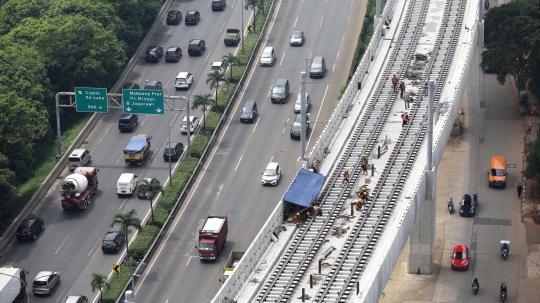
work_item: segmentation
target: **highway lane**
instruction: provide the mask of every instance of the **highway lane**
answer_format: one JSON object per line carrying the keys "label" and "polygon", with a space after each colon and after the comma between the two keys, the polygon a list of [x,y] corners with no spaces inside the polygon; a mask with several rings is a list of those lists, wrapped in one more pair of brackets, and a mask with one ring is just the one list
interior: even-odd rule
{"label": "highway lane", "polygon": [[[295,98],[300,88],[300,71],[305,69],[305,59],[310,57],[312,53],[325,55],[328,69],[325,79],[312,79],[313,88],[308,88],[313,104],[311,112],[327,119],[334,108],[339,87],[345,82],[355,44],[341,42],[354,41],[344,39],[359,30],[360,23],[348,22],[351,3],[338,6],[327,3],[317,7],[298,1],[282,1],[277,8],[275,22],[271,27],[266,43],[275,47],[277,58],[276,65],[272,67],[256,67],[252,73],[217,144],[187,198],[164,242],[158,251],[158,256],[151,261],[150,268],[143,276],[136,289],[136,302],[208,302],[222,285],[217,280],[221,278],[223,264],[231,251],[243,251],[248,247],[275,206],[294,176],[296,163],[299,153],[299,142],[291,140],[289,136],[290,124],[295,115],[293,111]],[[207,214],[229,216],[229,233],[226,246],[216,262],[201,262],[194,247],[197,243],[197,230],[202,224]],[[288,77],[291,87],[291,96],[285,104],[271,104],[268,94],[276,78]],[[266,164],[271,160],[279,162],[283,170],[282,180],[277,187],[261,187],[260,182],[261,174]],[[254,124],[240,124],[239,119],[239,108],[247,100],[256,100],[260,116]],[[289,37],[293,29],[305,30],[307,38],[303,47],[290,47]],[[315,137],[310,142],[310,147],[322,129],[319,125],[311,135]],[[340,57],[336,57],[341,49],[353,49]],[[346,35],[335,35],[336,31]],[[333,21],[325,24],[324,19]],[[355,2],[357,10],[360,4]]]}
{"label": "highway lane", "polygon": [[[94,297],[90,289],[90,274],[94,272],[109,275],[113,263],[118,263],[121,254],[115,255],[103,255],[99,248],[103,236],[109,229],[110,220],[114,214],[125,210],[136,209],[141,218],[148,217],[150,202],[133,198],[117,198],[115,192],[116,181],[122,172],[133,172],[142,177],[156,177],[164,183],[168,178],[168,163],[163,161],[161,157],[164,145],[168,140],[168,123],[163,121],[167,116],[155,116],[139,115],[140,123],[135,132],[147,133],[153,136],[150,160],[141,167],[125,167],[121,152],[133,134],[120,134],[117,129],[117,120],[121,113],[120,110],[111,110],[108,115],[104,115],[82,146],[90,150],[92,155],[91,165],[99,168],[100,189],[89,208],[82,212],[65,212],[61,209],[58,191],[62,178],[58,180],[33,214],[45,219],[46,231],[33,243],[14,243],[12,247],[3,253],[2,265],[9,265],[30,270],[29,283],[40,270],[52,270],[61,271],[62,282],[49,297],[31,297],[31,302],[58,302],[67,295],[76,293]],[[142,58],[127,81],[140,77],[142,79],[161,80],[168,89],[172,88],[172,82],[179,68],[191,71],[195,76],[195,83],[191,90],[181,93],[191,98],[192,94],[210,92],[204,81],[210,66],[210,60],[236,48],[225,48],[222,41],[223,30],[219,24],[227,21],[235,11],[240,16],[240,9],[227,9],[222,12],[211,13],[208,2],[197,1],[172,5],[184,13],[189,9],[198,9],[201,13],[202,19],[198,26],[165,26],[164,20],[150,44],[164,45],[180,45],[186,54],[177,64],[161,62],[156,64],[146,64]],[[201,38],[207,41],[207,50],[202,57],[188,57],[187,46],[191,38]],[[186,145],[186,136],[179,133],[179,119],[186,114],[177,112],[173,115],[171,136],[173,141],[180,141]],[[195,115],[200,116],[200,111],[195,111]],[[182,106],[179,100],[177,108]],[[249,12],[244,16],[249,19]],[[66,170],[61,177],[67,175]]]}

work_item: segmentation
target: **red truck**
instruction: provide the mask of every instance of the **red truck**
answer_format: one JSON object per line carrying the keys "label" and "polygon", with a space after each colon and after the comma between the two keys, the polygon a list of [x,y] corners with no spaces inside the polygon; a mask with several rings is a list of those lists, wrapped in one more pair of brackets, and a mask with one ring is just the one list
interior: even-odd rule
{"label": "red truck", "polygon": [[98,178],[97,173],[99,169],[92,167],[79,167],[74,170],[74,173],[69,175],[64,179],[60,190],[62,207],[65,210],[75,208],[85,210],[89,205],[91,201],[91,197],[97,192],[98,184]]}
{"label": "red truck", "polygon": [[226,216],[208,216],[205,221],[202,227],[199,231],[199,244],[198,248],[199,254],[199,258],[202,260],[215,260],[222,249],[226,241],[228,230],[228,224]]}

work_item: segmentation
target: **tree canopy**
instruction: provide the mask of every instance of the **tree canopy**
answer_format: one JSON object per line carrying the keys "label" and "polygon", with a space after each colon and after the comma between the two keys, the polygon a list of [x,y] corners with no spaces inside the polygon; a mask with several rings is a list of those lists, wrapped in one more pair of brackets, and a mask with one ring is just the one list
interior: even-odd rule
{"label": "tree canopy", "polygon": [[[56,125],[55,93],[59,91],[73,91],[75,87],[100,87],[111,88],[157,16],[163,0],[102,0],[98,1],[76,0],[6,0],[0,11],[0,187],[2,193],[0,198],[0,220],[10,220],[24,205],[15,205],[16,188],[31,178],[38,160],[44,157],[44,146],[50,145]],[[72,108],[63,108],[60,113],[63,129],[81,118]],[[8,204],[11,210],[6,210]]]}
{"label": "tree canopy", "polygon": [[497,79],[502,85],[508,75],[513,76],[519,89],[527,88],[535,95],[540,95],[540,6],[537,0],[518,0],[490,9],[485,16],[485,50],[482,54],[481,67],[492,69],[497,75]]}

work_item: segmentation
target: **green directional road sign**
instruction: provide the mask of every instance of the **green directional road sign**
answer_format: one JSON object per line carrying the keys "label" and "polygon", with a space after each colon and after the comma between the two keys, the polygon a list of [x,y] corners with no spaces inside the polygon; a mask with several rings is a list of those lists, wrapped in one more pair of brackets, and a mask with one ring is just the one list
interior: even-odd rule
{"label": "green directional road sign", "polygon": [[107,88],[94,88],[76,87],[75,90],[76,112],[101,112],[108,113],[108,107]]}
{"label": "green directional road sign", "polygon": [[123,107],[123,113],[147,114],[151,114],[164,115],[164,94],[162,90],[131,89],[122,89]]}

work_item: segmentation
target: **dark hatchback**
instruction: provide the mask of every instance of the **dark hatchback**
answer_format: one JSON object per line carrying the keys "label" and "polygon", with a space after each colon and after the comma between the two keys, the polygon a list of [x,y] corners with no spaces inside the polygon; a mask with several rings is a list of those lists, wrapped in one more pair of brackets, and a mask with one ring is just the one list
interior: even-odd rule
{"label": "dark hatchback", "polygon": [[146,52],[145,54],[145,58],[146,62],[159,62],[161,58],[163,55],[163,48],[158,46],[151,46],[149,47],[148,47]]}
{"label": "dark hatchback", "polygon": [[460,207],[459,212],[460,216],[466,217],[470,217],[475,216],[478,206],[478,198],[476,194],[465,194],[462,199],[460,203]]}
{"label": "dark hatchback", "polygon": [[178,62],[182,56],[182,50],[180,47],[176,46],[171,46],[169,47],[168,47],[166,52],[165,55],[165,61],[168,62]]}
{"label": "dark hatchback", "polygon": [[179,160],[181,155],[182,155],[184,148],[183,144],[178,142],[170,142],[169,144],[168,142],[164,150],[163,157],[165,161],[169,161],[170,158],[172,160],[170,161],[175,161]]}
{"label": "dark hatchback", "polygon": [[200,19],[200,14],[198,11],[194,10],[189,10],[185,15],[185,24],[188,25],[190,24],[197,25]]}
{"label": "dark hatchback", "polygon": [[166,21],[167,25],[175,25],[179,24],[182,18],[182,15],[180,11],[176,10],[170,10],[167,15],[167,17]]}
{"label": "dark hatchback", "polygon": [[[299,114],[297,115],[296,115],[295,119],[292,125],[291,124],[290,137],[293,139],[300,139],[301,137],[301,115]],[[306,139],[310,128],[310,124],[309,119],[306,115]]]}
{"label": "dark hatchback", "polygon": [[213,11],[220,10],[224,10],[226,5],[226,0],[212,0],[212,9]]}
{"label": "dark hatchback", "polygon": [[16,232],[16,236],[17,240],[21,241],[26,240],[30,240],[34,241],[37,237],[44,229],[44,222],[42,218],[34,217],[28,217],[22,221],[18,228]]}
{"label": "dark hatchback", "polygon": [[163,86],[161,82],[159,81],[151,80],[147,80],[145,85],[144,88],[144,89],[157,90],[163,90]]}
{"label": "dark hatchback", "polygon": [[257,110],[257,106],[256,102],[252,100],[247,100],[243,108],[240,113],[241,113],[240,118],[240,122],[245,123],[249,122],[253,123],[258,113]]}
{"label": "dark hatchback", "polygon": [[117,231],[109,231],[105,236],[102,242],[102,250],[105,254],[109,252],[114,253],[118,252],[125,241],[125,236],[121,233]]}

